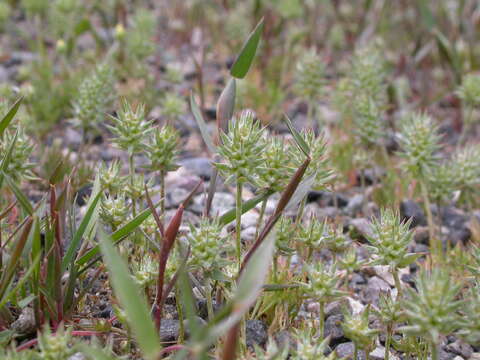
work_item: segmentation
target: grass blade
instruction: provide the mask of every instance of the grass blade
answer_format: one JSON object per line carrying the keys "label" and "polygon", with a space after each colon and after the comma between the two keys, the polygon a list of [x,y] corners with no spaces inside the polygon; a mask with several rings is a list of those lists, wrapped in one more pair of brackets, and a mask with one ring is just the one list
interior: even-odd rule
{"label": "grass blade", "polygon": [[16,114],[23,99],[23,97],[20,97],[11,107],[7,113],[2,119],[0,122],[0,137],[1,137],[8,126],[13,119]]}
{"label": "grass blade", "polygon": [[2,174],[7,184],[15,195],[15,196],[23,209],[24,209],[29,216],[33,215],[33,208],[25,194],[22,191],[8,175],[3,171],[2,170]]}
{"label": "grass blade", "polygon": [[285,113],[284,115],[287,126],[289,129],[293,137],[296,144],[303,153],[308,157],[310,153],[310,149],[308,145],[305,141],[301,134],[295,129],[291,121],[288,116]]}
{"label": "grass blade", "polygon": [[262,18],[247,39],[243,46],[230,71],[231,75],[236,78],[241,79],[245,77],[248,72],[251,65],[255,56],[260,39],[263,29],[264,23],[264,19]]}
{"label": "grass blade", "polygon": [[209,150],[212,154],[216,154],[216,149],[214,145],[211,137],[208,131],[208,129],[204,120],[201,112],[194,98],[193,93],[192,93],[190,97],[190,103],[192,112],[199,128],[203,139]]}
{"label": "grass blade", "polygon": [[[271,192],[267,192],[262,194],[261,194],[254,197],[242,203],[242,214],[243,214],[252,209],[258,204],[269,197],[273,193]],[[234,208],[230,210],[221,215],[219,219],[219,223],[222,225],[226,225],[230,223],[235,220],[235,208]]]}
{"label": "grass blade", "polygon": [[126,263],[116,251],[111,241],[106,234],[100,232],[100,245],[104,260],[107,266],[114,291],[127,315],[127,319],[142,352],[146,359],[156,360],[161,349],[159,335],[155,329],[153,322],[150,316],[146,300],[142,294],[142,292],[134,282],[130,274]]}

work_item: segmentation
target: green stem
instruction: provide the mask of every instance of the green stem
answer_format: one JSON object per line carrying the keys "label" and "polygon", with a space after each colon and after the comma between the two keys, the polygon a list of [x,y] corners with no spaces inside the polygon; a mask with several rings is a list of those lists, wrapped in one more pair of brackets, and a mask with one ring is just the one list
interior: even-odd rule
{"label": "green stem", "polygon": [[433,340],[430,344],[431,350],[431,360],[439,360],[438,348],[438,344],[436,344]]}
{"label": "green stem", "polygon": [[236,196],[236,230],[235,228],[236,234],[236,253],[238,265],[239,271],[241,267],[241,227],[242,205],[242,195],[243,183],[237,177]]}
{"label": "green stem", "polygon": [[354,360],[358,360],[358,347],[356,342],[354,342]]}
{"label": "green stem", "polygon": [[185,338],[185,333],[184,324],[183,320],[184,320],[182,304],[180,302],[180,291],[179,287],[175,284],[175,300],[178,315],[179,325],[179,334],[177,343],[179,343],[179,344],[183,342]]}
{"label": "green stem", "polygon": [[319,304],[319,337],[320,341],[323,341],[324,336],[324,332],[325,314],[325,303],[324,301],[320,301]]}
{"label": "green stem", "polygon": [[398,273],[398,269],[393,267],[391,271],[395,282],[395,285],[397,289],[397,299],[400,299],[402,296],[402,289],[401,284]]}
{"label": "green stem", "polygon": [[214,313],[213,309],[212,292],[211,285],[211,281],[209,277],[205,277],[205,293],[207,305],[207,308],[208,318],[210,322],[213,318]]}
{"label": "green stem", "polygon": [[[134,177],[135,173],[134,160],[134,153],[132,152],[130,153],[129,154],[129,167],[130,183],[132,191],[133,191],[134,185]],[[132,209],[133,217],[136,217],[136,202],[134,198],[132,196]]]}
{"label": "green stem", "polygon": [[429,199],[428,190],[426,185],[423,179],[420,183],[422,196],[427,217],[429,236],[429,241],[431,249],[432,254],[434,254],[439,257],[441,257],[442,250],[441,249],[441,242],[435,236],[435,232],[433,218],[431,210],[431,204]]}
{"label": "green stem", "polygon": [[160,170],[160,200],[161,218],[163,219],[165,212],[165,170],[161,169],[163,170]]}
{"label": "green stem", "polygon": [[390,323],[387,327],[386,341],[385,344],[385,360],[389,360],[390,350],[392,338],[392,326]]}
{"label": "green stem", "polygon": [[267,202],[269,197],[266,197],[262,202],[261,208],[260,210],[259,217],[257,222],[256,227],[255,239],[257,239],[259,234],[260,228],[262,224],[266,208]]}

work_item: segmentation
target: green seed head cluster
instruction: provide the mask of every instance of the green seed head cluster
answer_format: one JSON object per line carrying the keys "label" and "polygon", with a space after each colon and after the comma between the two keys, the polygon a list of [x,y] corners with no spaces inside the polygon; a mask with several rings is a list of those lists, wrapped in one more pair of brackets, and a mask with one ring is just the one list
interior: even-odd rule
{"label": "green seed head cluster", "polygon": [[324,301],[328,301],[332,299],[340,297],[344,295],[343,291],[338,290],[338,283],[340,278],[337,273],[336,265],[326,266],[322,262],[318,262],[307,268],[309,283],[305,285],[305,290],[308,295],[314,299]]}
{"label": "green seed head cluster", "polygon": [[149,286],[154,284],[157,276],[158,276],[158,261],[154,261],[150,256],[146,256],[141,261],[136,263],[136,267],[133,270],[133,277],[135,281],[141,288],[145,288]]}
{"label": "green seed head cluster", "polygon": [[222,248],[221,233],[221,225],[215,220],[202,219],[200,223],[196,226],[190,226],[190,234],[188,237],[191,248],[192,260],[192,265],[197,266],[207,271],[215,269],[221,257]]}
{"label": "green seed head cluster", "polygon": [[335,253],[343,252],[348,246],[347,236],[343,232],[342,226],[334,227],[326,223],[325,228],[325,237],[324,242],[326,248]]}
{"label": "green seed head cluster", "polygon": [[262,188],[277,191],[283,190],[293,175],[295,170],[291,164],[288,147],[282,139],[274,138],[272,140],[267,142],[264,150],[261,155],[263,158],[263,163],[259,172],[257,182],[259,187]]}
{"label": "green seed head cluster", "polygon": [[464,76],[462,83],[457,92],[459,96],[464,102],[466,106],[471,107],[476,107],[480,105],[480,74],[468,74]]}
{"label": "green seed head cluster", "polygon": [[372,98],[367,95],[362,95],[356,98],[354,105],[354,118],[355,128],[354,130],[358,137],[361,143],[368,147],[368,146],[377,145],[384,135],[384,128],[381,110]]}
{"label": "green seed head cluster", "polygon": [[155,170],[170,171],[174,170],[178,167],[176,163],[180,136],[176,129],[169,125],[165,125],[156,129],[151,140],[146,146],[146,152],[150,162],[150,169]]}
{"label": "green seed head cluster", "polygon": [[347,311],[344,312],[344,320],[341,325],[346,337],[354,342],[359,348],[364,349],[370,349],[374,342],[375,338],[378,333],[378,330],[372,329],[369,326],[369,319],[370,309],[368,305],[362,312],[361,314],[351,314]]}
{"label": "green seed head cluster", "polygon": [[177,120],[180,116],[185,114],[186,108],[184,99],[176,94],[172,93],[167,93],[163,99],[161,103],[162,114],[166,117],[168,121]]}
{"label": "green seed head cluster", "polygon": [[143,60],[154,53],[155,49],[153,38],[155,34],[157,24],[154,13],[146,9],[141,8],[136,11],[133,17],[131,25],[126,33],[126,53],[134,59]]}
{"label": "green seed head cluster", "polygon": [[[323,190],[334,180],[334,172],[331,170],[327,154],[327,144],[323,135],[317,137],[314,132],[310,130],[307,130],[301,134],[310,148],[310,153],[311,161],[304,177],[315,176],[315,179],[313,187],[316,190]],[[294,160],[294,166],[298,168],[305,160],[305,156],[302,151],[295,147],[293,147],[292,155],[291,155]]]}
{"label": "green seed head cluster", "polygon": [[111,162],[109,166],[104,163],[100,166],[99,173],[99,177],[102,188],[107,191],[111,195],[116,195],[122,188],[124,184],[126,179],[120,175],[121,169],[121,163],[117,160]]}
{"label": "green seed head cluster", "polygon": [[405,317],[402,310],[402,306],[401,302],[393,298],[391,292],[385,293],[381,292],[378,303],[378,309],[375,309],[374,311],[379,320],[385,325],[389,326],[403,322],[405,319]]}
{"label": "green seed head cluster", "polygon": [[465,189],[471,188],[480,185],[480,144],[470,144],[459,150],[456,151],[452,160],[453,176],[457,183],[460,189]]}
{"label": "green seed head cluster", "polygon": [[148,188],[152,187],[154,179],[152,177],[146,184],[144,174],[134,174],[130,176],[130,181],[128,181],[125,188],[125,192],[130,199],[136,200],[142,198],[144,195],[145,190],[145,186]]}
{"label": "green seed head cluster", "polygon": [[424,336],[428,341],[438,344],[441,335],[447,335],[456,330],[459,324],[457,312],[464,302],[457,299],[462,286],[461,282],[453,282],[450,275],[446,271],[436,268],[430,272],[425,271],[421,273],[417,279],[416,284],[417,291],[407,288],[408,296],[402,305],[406,316],[408,320],[409,325],[402,328],[402,331],[407,333]]}
{"label": "green seed head cluster", "polygon": [[[25,133],[24,129],[22,127],[18,127],[16,139],[10,156],[10,160],[5,170],[5,173],[10,176],[13,180],[18,181],[25,179],[26,180],[31,180],[35,178],[32,169],[34,168],[34,164],[29,160],[34,147],[31,141]],[[15,138],[15,132],[6,131],[2,139],[0,139],[0,153],[5,156],[8,152]]]}
{"label": "green seed head cluster", "polygon": [[413,232],[409,230],[409,222],[401,222],[399,214],[390,209],[382,209],[381,214],[379,219],[375,218],[372,221],[372,235],[367,237],[371,245],[367,248],[378,257],[373,263],[384,265],[390,265],[394,268],[405,267],[415,260],[415,256],[408,254],[408,246],[412,240]]}
{"label": "green seed head cluster", "polygon": [[113,141],[119,148],[126,151],[130,154],[134,154],[140,152],[143,148],[143,141],[149,134],[152,130],[152,121],[145,120],[145,109],[144,105],[139,105],[134,111],[129,103],[125,102],[123,104],[123,109],[119,112],[118,117],[111,117],[113,120],[113,126],[109,126],[110,129],[115,137]]}
{"label": "green seed head cluster", "polygon": [[74,112],[78,122],[82,129],[87,130],[95,129],[102,121],[107,111],[113,100],[114,75],[112,67],[107,64],[98,65],[95,71],[81,82],[73,106]]}
{"label": "green seed head cluster", "polygon": [[323,94],[325,83],[325,66],[323,61],[314,49],[309,49],[301,58],[296,67],[295,78],[295,90],[298,95],[308,101],[312,101],[319,98]]}
{"label": "green seed head cluster", "polygon": [[470,289],[467,295],[466,307],[462,310],[465,315],[463,321],[462,328],[459,332],[459,335],[467,342],[473,345],[480,343],[480,323],[478,320],[480,317],[480,284],[477,284]]}
{"label": "green seed head cluster", "polygon": [[291,255],[294,250],[290,248],[290,244],[295,235],[295,226],[291,218],[284,216],[283,215],[277,225],[278,230],[275,232],[276,236],[276,246],[278,252],[284,255]]}
{"label": "green seed head cluster", "polygon": [[104,223],[109,224],[114,230],[128,219],[129,213],[129,207],[126,199],[124,194],[118,196],[115,198],[111,196],[104,196],[101,203],[100,210],[100,216]]}
{"label": "green seed head cluster", "polygon": [[67,330],[66,332],[61,326],[53,335],[47,326],[40,334],[38,338],[38,344],[40,351],[40,358],[44,360],[51,360],[66,359],[70,356],[73,355],[74,351],[71,347],[72,340],[71,331]]}
{"label": "green seed head cluster", "polygon": [[339,267],[343,270],[345,270],[351,273],[358,270],[364,265],[365,261],[359,258],[357,254],[356,248],[352,248],[344,254],[338,261]]}
{"label": "green seed head cluster", "polygon": [[438,128],[431,117],[424,113],[413,113],[406,117],[400,124],[400,135],[399,139],[402,150],[401,154],[406,160],[407,169],[413,176],[425,179],[430,168],[435,167],[437,160],[436,153],[440,146],[440,137],[438,134]]}
{"label": "green seed head cluster", "polygon": [[309,226],[300,226],[296,239],[298,242],[303,244],[306,248],[313,249],[319,249],[325,246],[324,242],[327,234],[326,231],[326,226],[325,222],[322,222],[317,219],[312,217],[308,225]]}
{"label": "green seed head cluster", "polygon": [[[279,348],[275,340],[269,339],[265,350],[257,346],[255,348],[255,358],[259,360],[267,360],[271,359],[280,360],[286,360],[290,358],[289,353],[289,348],[287,344]],[[251,359],[250,355],[244,359]]]}
{"label": "green seed head cluster", "polygon": [[336,353],[334,351],[327,356],[323,355],[327,349],[329,339],[315,339],[314,335],[311,329],[307,329],[309,330],[298,331],[295,337],[297,341],[297,347],[296,351],[291,358],[297,360],[333,360],[337,359]]}
{"label": "green seed head cluster", "polygon": [[451,162],[443,162],[437,164],[430,169],[426,175],[429,186],[429,196],[439,202],[449,201],[453,192],[458,189],[458,185],[459,181],[463,174],[456,172],[455,168]]}
{"label": "green seed head cluster", "polygon": [[264,130],[259,123],[254,120],[254,114],[250,111],[246,110],[241,113],[240,116],[229,122],[228,133],[221,133],[221,143],[219,146],[219,153],[224,160],[224,163],[216,163],[215,165],[226,178],[228,182],[235,179],[240,182],[250,182],[255,183],[255,176],[261,167],[263,160],[261,155],[265,147],[265,143],[263,139]]}
{"label": "green seed head cluster", "polygon": [[158,230],[158,226],[153,216],[149,216],[141,225],[141,228],[144,233],[148,236],[151,237],[155,236],[156,233],[157,235]]}

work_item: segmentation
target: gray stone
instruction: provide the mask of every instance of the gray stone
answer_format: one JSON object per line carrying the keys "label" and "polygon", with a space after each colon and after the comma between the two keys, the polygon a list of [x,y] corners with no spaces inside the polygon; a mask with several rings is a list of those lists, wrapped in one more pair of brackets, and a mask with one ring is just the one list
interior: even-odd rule
{"label": "gray stone", "polygon": [[253,319],[246,321],[246,343],[248,347],[252,348],[257,345],[262,347],[266,345],[268,338],[267,326],[264,322],[260,320]]}
{"label": "gray stone", "polygon": [[[235,206],[235,200],[233,195],[229,193],[221,192],[215,193],[212,203],[211,210],[211,214],[215,216],[216,214],[221,215]],[[202,194],[194,198],[193,203],[191,206],[191,210],[199,214],[203,213],[205,201],[206,201],[206,194]]]}
{"label": "gray stone", "polygon": [[362,300],[366,303],[372,303],[376,304],[378,302],[379,296],[381,292],[388,292],[391,288],[389,284],[377,276],[372,276],[374,277],[369,278],[368,282],[366,286],[362,291]]}
{"label": "gray stone", "polygon": [[330,315],[325,322],[324,329],[324,337],[330,336],[330,345],[334,345],[340,342],[339,340],[344,339],[344,332],[342,328],[341,324],[344,318],[343,314]]}
{"label": "gray stone", "polygon": [[200,158],[191,158],[183,159],[178,163],[184,167],[192,173],[196,175],[205,180],[209,180],[213,173],[213,168],[211,160],[212,159],[199,157]]}
{"label": "gray stone", "polygon": [[296,341],[293,337],[288,330],[282,330],[280,331],[274,335],[274,339],[276,343],[278,348],[284,348],[286,345],[290,349],[296,350]]}
{"label": "gray stone", "polygon": [[178,339],[180,326],[179,325],[179,320],[173,319],[167,319],[163,318],[161,322],[160,334],[160,338],[162,342],[174,342]]}
{"label": "gray stone", "polygon": [[473,353],[473,347],[468,344],[460,340],[457,340],[447,345],[446,345],[444,349],[448,352],[458,355],[460,355],[464,358],[467,359],[471,357]]}
{"label": "gray stone", "polygon": [[347,205],[344,210],[347,215],[353,216],[362,211],[362,207],[364,203],[365,199],[364,195],[362,194],[355,194],[349,201]]}
{"label": "gray stone", "polygon": [[[347,343],[342,343],[340,344],[335,348],[338,358],[353,359],[354,351],[354,343],[352,342],[345,342]],[[359,349],[358,354],[358,360],[364,360],[366,359],[366,355],[364,351]]]}
{"label": "gray stone", "polygon": [[415,227],[421,225],[425,226],[427,223],[425,215],[423,210],[417,203],[412,200],[403,200],[400,205],[400,212],[403,220],[411,219],[411,227]]}
{"label": "gray stone", "polygon": [[11,329],[15,331],[18,334],[25,335],[29,335],[35,333],[36,329],[35,317],[33,308],[28,307],[23,309],[20,315],[11,325]]}
{"label": "gray stone", "polygon": [[80,352],[78,352],[74,354],[69,357],[68,360],[87,360],[87,358]]}
{"label": "gray stone", "polygon": [[255,226],[251,226],[241,231],[241,239],[243,242],[250,243],[254,241],[255,239],[256,232],[256,228]]}
{"label": "gray stone", "polygon": [[371,224],[367,219],[363,218],[357,218],[355,219],[350,219],[350,221],[348,221],[348,225],[349,225],[351,229],[353,229],[352,239],[364,240],[373,235],[372,231]]}

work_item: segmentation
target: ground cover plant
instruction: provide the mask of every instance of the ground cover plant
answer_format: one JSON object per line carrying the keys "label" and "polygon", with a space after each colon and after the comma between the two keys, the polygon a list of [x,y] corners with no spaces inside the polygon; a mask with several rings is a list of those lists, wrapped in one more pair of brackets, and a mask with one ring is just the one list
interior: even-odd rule
{"label": "ground cover plant", "polygon": [[480,78],[478,74],[480,7],[475,0],[397,1],[222,0],[153,1],[3,0],[0,7],[0,358],[5,359],[349,359],[480,359],[480,137],[479,130]]}

